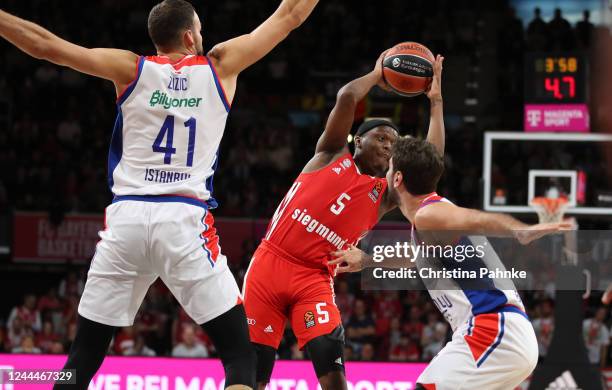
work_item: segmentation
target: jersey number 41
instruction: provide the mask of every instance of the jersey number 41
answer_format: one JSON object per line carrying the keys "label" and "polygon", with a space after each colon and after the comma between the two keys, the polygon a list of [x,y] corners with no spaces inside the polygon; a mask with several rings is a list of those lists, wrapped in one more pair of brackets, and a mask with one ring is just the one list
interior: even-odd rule
{"label": "jersey number 41", "polygon": [[[173,153],[176,154],[176,150],[173,146],[175,119],[173,115],[168,115],[165,120],[152,146],[153,152],[162,153],[164,154],[164,164],[170,164]],[[187,149],[186,166],[191,167],[193,164],[193,158],[195,146],[196,130],[196,119],[192,117],[184,122],[184,126],[188,129],[189,133]],[[161,146],[161,145],[165,137],[166,141],[165,146]]]}

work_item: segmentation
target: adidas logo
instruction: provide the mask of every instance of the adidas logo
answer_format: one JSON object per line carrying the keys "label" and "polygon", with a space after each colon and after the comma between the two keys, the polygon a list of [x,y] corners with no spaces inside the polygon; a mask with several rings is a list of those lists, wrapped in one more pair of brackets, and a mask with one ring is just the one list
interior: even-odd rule
{"label": "adidas logo", "polygon": [[335,173],[339,175],[341,171],[341,168],[335,167],[336,168],[332,168],[332,169]]}
{"label": "adidas logo", "polygon": [[570,371],[568,369],[564,372],[552,382],[548,386],[545,390],[581,390],[577,385]]}
{"label": "adidas logo", "polygon": [[272,327],[270,326],[272,325],[268,325],[264,330],[264,332],[268,333],[272,333],[274,332]]}
{"label": "adidas logo", "polygon": [[341,357],[337,358],[334,362],[334,363],[339,365],[343,365],[342,358],[343,357]]}

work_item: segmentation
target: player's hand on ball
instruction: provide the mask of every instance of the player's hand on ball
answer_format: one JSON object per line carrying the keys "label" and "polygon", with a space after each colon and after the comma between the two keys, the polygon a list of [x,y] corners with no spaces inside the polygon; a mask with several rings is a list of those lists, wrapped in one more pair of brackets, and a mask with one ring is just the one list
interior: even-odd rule
{"label": "player's hand on ball", "polygon": [[328,262],[328,266],[338,265],[336,271],[337,273],[352,272],[358,272],[362,270],[365,257],[368,255],[354,245],[350,245],[349,249],[332,252],[331,254],[334,258]]}
{"label": "player's hand on ball", "polygon": [[517,231],[515,231],[515,237],[521,244],[526,245],[540,238],[550,234],[567,231],[575,230],[577,226],[573,220],[566,220],[561,222],[543,223],[530,226],[528,228]]}
{"label": "player's hand on ball", "polygon": [[383,61],[385,56],[388,51],[389,50],[385,50],[385,51],[381,53],[377,60],[374,68],[372,72],[376,74],[378,78],[377,84],[376,85],[382,89],[386,91],[391,91],[390,87],[387,84],[384,80],[383,75]]}
{"label": "player's hand on ball", "polygon": [[443,65],[444,57],[438,54],[433,65],[434,75],[430,86],[426,93],[427,97],[432,101],[437,100],[441,100],[442,98],[441,85],[441,81]]}

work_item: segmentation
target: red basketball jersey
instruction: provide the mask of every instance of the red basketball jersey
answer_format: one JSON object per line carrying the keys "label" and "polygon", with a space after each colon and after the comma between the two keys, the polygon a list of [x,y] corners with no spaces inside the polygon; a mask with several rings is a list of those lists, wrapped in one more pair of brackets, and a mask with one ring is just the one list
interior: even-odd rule
{"label": "red basketball jersey", "polygon": [[324,268],[331,258],[330,253],[356,243],[377,223],[379,206],[387,185],[386,180],[360,173],[350,153],[346,153],[326,167],[313,172],[300,174],[278,207],[269,225],[264,241],[277,247],[301,262]]}

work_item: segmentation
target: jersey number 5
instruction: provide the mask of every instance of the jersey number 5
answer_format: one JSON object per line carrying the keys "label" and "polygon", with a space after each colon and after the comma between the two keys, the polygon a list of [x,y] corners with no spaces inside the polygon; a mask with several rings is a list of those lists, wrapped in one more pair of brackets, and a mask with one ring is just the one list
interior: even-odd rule
{"label": "jersey number 5", "polygon": [[334,204],[330,207],[330,211],[335,215],[339,215],[345,207],[346,205],[342,202],[346,200],[346,201],[351,200],[351,198],[348,194],[344,193],[342,193],[337,199],[335,204]]}
{"label": "jersey number 5", "polygon": [[[164,153],[164,164],[170,164],[172,155],[176,153],[176,148],[173,147],[174,129],[174,115],[168,115],[165,120],[152,146],[153,152]],[[193,117],[184,122],[184,126],[189,129],[189,134],[187,150],[186,166],[191,167],[193,164],[193,156],[195,147],[196,125],[196,119]],[[166,138],[166,145],[161,147],[161,142]]]}

